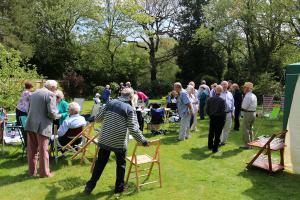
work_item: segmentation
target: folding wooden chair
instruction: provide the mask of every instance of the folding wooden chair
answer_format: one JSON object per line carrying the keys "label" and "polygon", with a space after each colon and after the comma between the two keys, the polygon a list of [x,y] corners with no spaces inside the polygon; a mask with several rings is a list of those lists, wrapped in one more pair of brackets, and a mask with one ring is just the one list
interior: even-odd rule
{"label": "folding wooden chair", "polygon": [[[146,154],[142,155],[136,155],[137,148],[140,146],[144,146],[140,143],[137,143],[134,148],[132,156],[126,157],[126,160],[130,162],[130,164],[126,180],[126,184],[127,184],[131,173],[135,173],[135,177],[132,177],[136,179],[136,188],[138,192],[142,186],[154,183],[155,183],[159,182],[157,181],[146,182],[149,178],[152,172],[154,164],[158,165],[160,187],[162,187],[161,169],[160,162],[160,140],[149,141],[149,146],[156,146],[154,156],[152,157]],[[141,169],[140,167],[146,164],[150,164],[150,167],[145,169]],[[141,184],[140,177],[145,177],[146,175],[146,178]],[[142,171],[148,171],[148,173],[146,174],[141,175],[140,172]],[[131,171],[134,165],[135,171]]]}
{"label": "folding wooden chair", "polygon": [[[75,159],[79,154],[82,154],[80,163],[82,164],[84,160],[85,161],[90,162],[86,157],[86,153],[89,153],[94,156],[94,154],[90,153],[87,149],[88,146],[92,143],[97,144],[98,143],[97,138],[99,135],[100,134],[97,134],[93,136],[91,134],[94,127],[94,122],[87,125],[82,132],[72,139],[68,144],[63,147],[62,148],[63,152],[65,150],[70,150],[74,152],[74,153],[71,158],[71,160]],[[72,145],[78,138],[82,137],[84,141],[82,146],[78,146],[76,149],[72,147]]]}

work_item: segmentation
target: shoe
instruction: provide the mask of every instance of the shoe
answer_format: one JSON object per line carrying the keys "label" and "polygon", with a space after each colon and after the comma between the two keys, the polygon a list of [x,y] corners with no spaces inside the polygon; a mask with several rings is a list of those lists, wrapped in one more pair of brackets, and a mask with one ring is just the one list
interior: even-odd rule
{"label": "shoe", "polygon": [[225,146],[225,144],[226,143],[222,142],[218,145],[221,146]]}
{"label": "shoe", "polygon": [[212,147],[208,147],[208,150],[212,150]]}
{"label": "shoe", "polygon": [[184,141],[178,138],[176,138],[176,141]]}
{"label": "shoe", "polygon": [[239,131],[239,129],[235,128],[234,129],[235,131]]}
{"label": "shoe", "polygon": [[93,189],[90,188],[86,186],[84,190],[84,192],[86,195],[90,195]]}
{"label": "shoe", "polygon": [[219,153],[223,151],[220,150],[212,150],[212,153]]}

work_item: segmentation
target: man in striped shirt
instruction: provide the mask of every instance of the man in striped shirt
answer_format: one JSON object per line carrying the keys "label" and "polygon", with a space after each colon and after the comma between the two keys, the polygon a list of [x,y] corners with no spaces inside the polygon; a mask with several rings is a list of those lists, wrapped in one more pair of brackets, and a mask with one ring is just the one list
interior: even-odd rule
{"label": "man in striped shirt", "polygon": [[101,134],[99,141],[99,145],[100,149],[98,154],[98,158],[95,164],[92,176],[90,180],[86,184],[85,193],[90,194],[95,187],[108,161],[111,151],[115,153],[116,157],[116,161],[117,167],[116,174],[115,193],[119,193],[123,192],[124,188],[124,178],[125,174],[126,162],[125,158],[127,150],[129,136],[128,135],[130,132],[134,138],[139,142],[146,146],[148,145],[147,139],[141,134],[135,112],[130,104],[132,98],[134,94],[132,88],[124,88],[121,93],[121,96],[117,99],[108,102],[98,113],[95,118],[96,121],[102,121]]}

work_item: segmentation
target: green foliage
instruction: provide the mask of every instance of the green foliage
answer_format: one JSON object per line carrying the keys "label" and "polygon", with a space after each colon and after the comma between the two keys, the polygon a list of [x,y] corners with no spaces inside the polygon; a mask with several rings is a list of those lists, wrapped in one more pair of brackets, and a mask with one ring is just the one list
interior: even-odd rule
{"label": "green foliage", "polygon": [[257,79],[257,81],[254,88],[254,92],[258,97],[262,97],[264,95],[273,95],[278,98],[280,98],[283,94],[283,88],[280,82],[275,80],[274,79],[274,74],[265,72],[265,73],[259,75],[259,76]]}
{"label": "green foliage", "polygon": [[13,49],[6,49],[0,42],[0,67],[1,65],[0,72],[0,105],[9,110],[13,110],[16,106],[19,99],[21,93],[24,88],[24,82],[27,80],[34,81],[42,78],[43,77],[37,74],[35,66],[32,66],[23,61],[20,55],[20,52]]}
{"label": "green foliage", "polygon": [[84,91],[85,87],[85,82],[83,76],[79,75],[74,71],[71,70],[63,75],[63,79],[61,85],[65,94],[66,97],[71,98],[81,97]]}
{"label": "green foliage", "polygon": [[105,86],[96,86],[93,91],[95,92],[93,93],[99,93],[101,95],[105,88]]}

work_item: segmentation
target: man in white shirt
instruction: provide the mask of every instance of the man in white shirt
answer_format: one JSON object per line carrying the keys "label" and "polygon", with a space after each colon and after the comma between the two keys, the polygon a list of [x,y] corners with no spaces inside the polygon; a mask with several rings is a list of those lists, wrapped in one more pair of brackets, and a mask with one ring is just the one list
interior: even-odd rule
{"label": "man in white shirt", "polygon": [[244,149],[249,149],[248,143],[252,141],[253,137],[252,132],[252,127],[254,123],[256,117],[257,99],[256,95],[252,93],[253,87],[253,83],[249,82],[245,82],[244,86],[243,87],[244,93],[245,95],[242,103],[243,121],[243,129],[244,133],[243,134],[243,138],[245,145],[246,146],[240,147]]}
{"label": "man in white shirt", "polygon": [[234,112],[235,108],[234,103],[234,99],[232,94],[229,90],[228,92],[228,82],[226,81],[222,81],[221,86],[223,87],[223,91],[220,95],[221,98],[225,100],[226,106],[225,113],[226,111],[226,119],[225,124],[222,131],[221,137],[221,141],[220,146],[222,146],[226,144],[228,137],[232,124],[232,119],[234,116]]}
{"label": "man in white shirt", "polygon": [[[80,106],[77,102],[73,102],[69,104],[69,110],[70,116],[64,120],[63,124],[60,126],[57,133],[58,133],[58,140],[61,146],[62,145],[63,146],[69,143],[74,137],[81,132],[83,126],[84,127],[86,125],[86,121],[84,117],[79,115],[80,110]],[[74,144],[79,144],[81,141],[81,137],[79,140],[74,142]],[[80,127],[81,129],[81,130],[79,129]]]}

